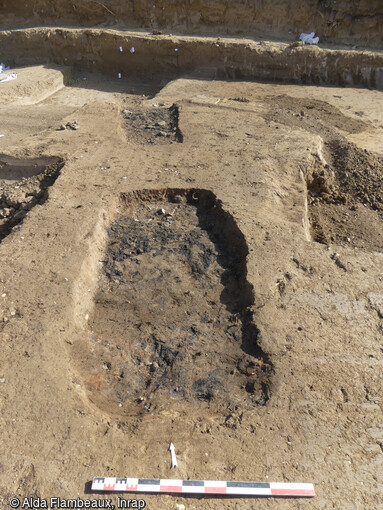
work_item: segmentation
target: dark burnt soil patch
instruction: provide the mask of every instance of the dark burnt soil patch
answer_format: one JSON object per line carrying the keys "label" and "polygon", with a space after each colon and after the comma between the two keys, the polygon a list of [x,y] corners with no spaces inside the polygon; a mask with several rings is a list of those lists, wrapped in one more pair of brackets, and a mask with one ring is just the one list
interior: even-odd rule
{"label": "dark burnt soil patch", "polygon": [[56,180],[64,163],[60,158],[50,157],[23,160],[4,155],[0,155],[0,241],[12,232],[12,229],[23,220],[28,213],[35,205],[44,203],[48,196],[48,189]]}
{"label": "dark burnt soil patch", "polygon": [[216,412],[265,404],[270,395],[271,362],[258,344],[259,336],[250,308],[254,304],[253,289],[246,277],[247,244],[233,217],[222,209],[221,204],[209,190],[182,190],[140,192],[123,196],[120,214],[108,230],[109,241],[104,264],[104,272],[95,301],[94,313],[90,319],[86,341],[90,348],[82,353],[81,372],[88,375],[83,378],[91,399],[104,410],[131,415],[158,412],[171,409],[185,410],[187,406],[194,406],[196,414],[202,406]]}
{"label": "dark burnt soil patch", "polygon": [[309,196],[310,219],[313,230],[314,240],[325,244],[336,243],[362,248],[368,251],[383,251],[383,158],[366,150],[362,150],[353,144],[339,137],[327,143],[327,152],[331,154],[330,163],[327,167],[320,165],[308,176],[307,181]]}
{"label": "dark burnt soil patch", "polygon": [[123,110],[121,114],[123,119],[123,125],[129,139],[132,139],[141,144],[152,144],[183,143],[183,136],[179,126],[179,109],[177,105],[173,105],[169,108],[163,107],[156,107],[152,109],[135,111]]}

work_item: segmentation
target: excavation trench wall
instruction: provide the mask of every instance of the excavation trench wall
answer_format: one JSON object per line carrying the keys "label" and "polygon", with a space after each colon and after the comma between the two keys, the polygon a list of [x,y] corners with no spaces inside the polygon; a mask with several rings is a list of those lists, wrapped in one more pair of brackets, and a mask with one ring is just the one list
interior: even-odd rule
{"label": "excavation trench wall", "polygon": [[293,0],[131,0],[38,0],[31,2],[20,0],[2,0],[0,7],[1,22],[4,27],[32,25],[73,25],[92,26],[103,23],[124,25],[129,28],[161,29],[181,33],[196,33],[207,32],[220,35],[249,34],[253,37],[269,37],[295,40],[300,32],[316,30],[322,40],[334,43],[361,43],[376,48],[383,43],[383,3],[379,0],[304,0],[297,2]]}
{"label": "excavation trench wall", "polygon": [[258,43],[250,41],[239,42],[229,41],[222,42],[209,38],[200,39],[189,37],[177,37],[159,36],[95,29],[66,29],[36,28],[34,29],[4,31],[0,33],[0,44],[9,64],[16,66],[54,63],[62,65],[71,65],[108,72],[116,76],[119,72],[124,77],[132,74],[158,80],[164,78],[174,78],[202,67],[211,67],[217,69],[215,77],[219,78],[248,79],[298,83],[361,86],[383,89],[383,54],[379,53],[321,49],[317,47],[296,46],[280,43]]}

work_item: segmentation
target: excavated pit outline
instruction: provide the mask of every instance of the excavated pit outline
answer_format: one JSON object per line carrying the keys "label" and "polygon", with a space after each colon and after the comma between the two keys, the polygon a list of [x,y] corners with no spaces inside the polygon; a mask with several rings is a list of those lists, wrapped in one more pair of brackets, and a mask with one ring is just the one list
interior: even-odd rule
{"label": "excavated pit outline", "polygon": [[179,107],[176,103],[169,107],[158,107],[147,109],[141,109],[137,111],[123,110],[121,114],[123,121],[123,127],[127,132],[129,140],[135,135],[139,143],[151,144],[166,143],[174,143],[172,142],[183,143],[184,136],[179,126]]}
{"label": "excavated pit outline", "polygon": [[306,174],[306,180],[308,199],[308,216],[312,240],[327,245],[336,244],[360,248],[369,251],[383,251],[383,197],[381,184],[383,173],[383,159],[380,155],[361,149],[341,136],[334,136],[325,143],[327,155],[326,161],[320,150],[313,168]]}
{"label": "excavated pit outline", "polygon": [[14,227],[23,221],[25,217],[36,204],[42,205],[47,200],[49,187],[53,185],[60,173],[64,165],[64,161],[58,157],[52,157],[25,159],[21,159],[3,154],[0,157],[0,242],[11,233]]}
{"label": "excavated pit outline", "polygon": [[[245,407],[264,404],[269,400],[273,368],[268,356],[259,345],[260,332],[253,320],[254,290],[247,278],[247,243],[233,216],[224,210],[221,203],[211,191],[198,189],[165,189],[161,190],[141,190],[122,195],[117,213],[107,229],[103,261],[104,270],[100,272],[98,288],[95,292],[88,323],[75,348],[74,361],[90,401],[109,414],[136,416],[160,412],[164,404],[181,409],[192,404],[207,405],[211,412],[220,412],[230,406]],[[158,207],[175,210],[174,216],[158,214]],[[162,308],[153,315],[159,293]],[[191,226],[184,224],[192,213],[195,223]],[[184,310],[180,296],[191,302]],[[168,293],[175,301],[169,307]],[[205,356],[207,366],[198,366]],[[154,261],[153,267],[148,263],[152,257]],[[145,224],[152,228],[145,232]],[[194,282],[194,287],[188,287],[190,281]],[[179,315],[185,312],[185,320]],[[202,298],[205,292],[206,303]]]}
{"label": "excavated pit outline", "polygon": [[[381,155],[359,147],[345,136],[342,131],[350,134],[368,132],[369,127],[366,122],[346,115],[337,108],[317,99],[307,98],[294,98],[284,94],[265,98],[271,107],[263,116],[266,122],[276,122],[296,131],[304,130],[315,136],[310,161],[305,168],[300,170],[305,196],[303,207],[302,223],[306,239],[328,245],[334,244],[360,248],[368,251],[383,252],[383,196],[382,191],[383,159]],[[322,118],[318,117],[316,110],[321,110]]]}

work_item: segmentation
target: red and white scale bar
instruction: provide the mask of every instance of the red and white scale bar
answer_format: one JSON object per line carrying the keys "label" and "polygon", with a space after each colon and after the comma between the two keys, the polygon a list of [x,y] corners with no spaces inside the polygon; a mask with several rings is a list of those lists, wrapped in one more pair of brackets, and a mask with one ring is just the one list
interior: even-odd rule
{"label": "red and white scale bar", "polygon": [[306,483],[240,482],[197,480],[161,479],[149,479],[129,478],[95,477],[92,483],[92,491],[121,492],[173,493],[192,494],[214,494],[242,496],[297,497],[315,497],[314,484]]}

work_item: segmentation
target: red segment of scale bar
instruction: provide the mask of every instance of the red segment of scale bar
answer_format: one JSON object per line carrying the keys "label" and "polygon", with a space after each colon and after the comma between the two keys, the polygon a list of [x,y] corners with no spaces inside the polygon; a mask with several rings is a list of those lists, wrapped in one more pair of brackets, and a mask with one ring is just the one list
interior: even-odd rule
{"label": "red segment of scale bar", "polygon": [[218,494],[226,494],[227,492],[227,488],[223,487],[205,487],[204,490],[205,493]]}
{"label": "red segment of scale bar", "polygon": [[315,494],[314,490],[296,489],[275,489],[271,488],[271,496],[305,496],[310,497],[315,496]]}

